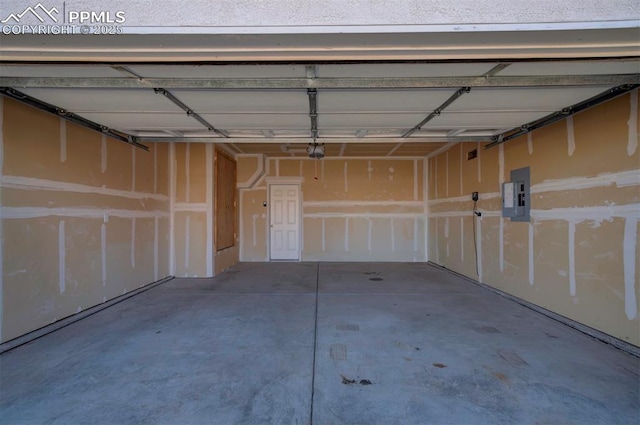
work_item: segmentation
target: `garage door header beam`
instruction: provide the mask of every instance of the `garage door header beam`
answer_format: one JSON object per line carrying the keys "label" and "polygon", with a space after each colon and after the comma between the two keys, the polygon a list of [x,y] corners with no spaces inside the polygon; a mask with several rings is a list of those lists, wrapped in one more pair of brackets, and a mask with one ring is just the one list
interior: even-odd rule
{"label": "garage door header beam", "polygon": [[18,88],[119,88],[144,89],[161,87],[165,89],[226,89],[230,90],[261,89],[384,89],[414,88],[419,89],[442,88],[479,87],[531,87],[554,86],[578,86],[640,84],[640,73],[627,74],[575,75],[549,76],[439,77],[414,77],[404,78],[377,77],[355,78],[213,78],[145,78],[139,79],[120,77],[97,78],[93,77],[0,77],[0,86]]}

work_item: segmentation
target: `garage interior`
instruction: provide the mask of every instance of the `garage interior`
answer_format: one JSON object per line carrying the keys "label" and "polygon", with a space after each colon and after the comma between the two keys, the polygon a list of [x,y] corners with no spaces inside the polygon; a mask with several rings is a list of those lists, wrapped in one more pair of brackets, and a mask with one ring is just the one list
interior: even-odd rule
{"label": "garage interior", "polygon": [[635,423],[640,415],[640,339],[638,251],[640,186],[639,124],[640,46],[636,27],[556,31],[425,34],[211,35],[2,37],[0,45],[1,295],[0,416],[9,423],[289,423],[293,424],[556,423]]}

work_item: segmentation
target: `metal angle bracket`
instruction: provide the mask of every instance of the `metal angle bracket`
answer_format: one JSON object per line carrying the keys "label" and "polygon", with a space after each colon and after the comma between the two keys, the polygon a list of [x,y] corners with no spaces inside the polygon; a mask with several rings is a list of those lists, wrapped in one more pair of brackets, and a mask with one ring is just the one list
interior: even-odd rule
{"label": "metal angle bracket", "polygon": [[157,94],[161,94],[168,98],[172,102],[184,111],[186,115],[194,119],[200,123],[204,126],[209,130],[225,138],[229,138],[229,134],[225,131],[216,128],[175,96],[164,88],[153,88],[154,92]]}

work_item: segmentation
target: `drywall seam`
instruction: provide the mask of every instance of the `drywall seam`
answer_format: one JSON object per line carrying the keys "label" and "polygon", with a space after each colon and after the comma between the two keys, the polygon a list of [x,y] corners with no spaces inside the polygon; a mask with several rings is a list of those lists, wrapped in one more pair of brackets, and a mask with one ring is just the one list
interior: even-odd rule
{"label": "drywall seam", "polygon": [[[345,193],[348,192],[348,161],[345,161],[344,166],[344,189]],[[302,161],[300,162],[301,166],[303,164]]]}
{"label": "drywall seam", "polygon": [[106,222],[107,218],[105,214],[105,221],[101,225],[101,266],[102,282],[103,286],[106,286],[107,276],[107,243]]}
{"label": "drywall seam", "polygon": [[[3,216],[0,214],[0,341],[3,341],[3,319],[4,285],[3,278],[4,270],[3,245],[4,245],[3,222]],[[3,174],[4,148],[4,96],[0,96],[0,182]],[[0,212],[2,209],[2,195],[0,192]]]}
{"label": "drywall seam", "polygon": [[529,281],[530,285],[534,285],[534,266],[535,268],[534,259],[534,230],[533,223],[529,223],[529,227],[528,231],[529,235],[528,244],[528,249]]}
{"label": "drywall seam", "polygon": [[214,230],[213,215],[214,211],[213,198],[213,162],[214,150],[212,144],[207,144],[205,148],[206,162],[206,180],[205,184],[206,196],[206,229],[207,233],[206,238],[206,277],[214,277],[214,254],[214,243],[213,236]]}
{"label": "drywall seam", "polygon": [[60,132],[60,162],[65,162],[67,159],[67,135],[66,120],[60,117],[59,122]]}
{"label": "drywall seam", "polygon": [[390,223],[391,239],[391,251],[394,252],[396,251],[395,242],[395,232],[394,219],[390,219]]}
{"label": "drywall seam", "polygon": [[[396,156],[390,157],[377,155],[379,156],[350,156],[346,157],[330,156],[325,157],[320,161],[344,161],[345,159],[352,160],[365,160],[388,161],[412,161],[416,159],[421,159],[424,157],[415,155],[413,156]],[[293,157],[289,156],[269,156],[269,160],[273,160],[277,159],[281,161],[316,161],[317,159],[306,157],[308,156],[297,156]],[[457,144],[458,142],[454,142]]]}
{"label": "drywall seam", "polygon": [[568,116],[566,119],[567,134],[568,142],[568,156],[572,157],[574,153],[576,148],[574,129],[573,116]]}
{"label": "drywall seam", "polygon": [[158,149],[156,144],[156,146],[153,146],[153,167],[154,171],[153,190],[153,194],[157,194],[158,165],[157,158],[158,160],[157,153]]}
{"label": "drywall seam", "polygon": [[[427,155],[427,158],[432,158],[438,156],[438,155],[447,151],[459,143],[461,142],[457,141],[453,141],[446,144],[432,152]],[[394,159],[401,158],[399,157],[394,157]]]}
{"label": "drywall seam", "polygon": [[66,242],[65,221],[61,219],[59,223],[58,245],[58,249],[59,261],[58,265],[59,269],[59,293],[65,292],[66,284]]}
{"label": "drywall seam", "polygon": [[449,198],[449,153],[448,150],[445,154],[445,196]]}
{"label": "drywall seam", "polygon": [[372,167],[372,162],[370,159],[368,162],[367,168],[368,176],[368,180],[371,181],[373,168]]}
{"label": "drywall seam", "polygon": [[101,172],[105,174],[107,167],[107,159],[108,161],[107,153],[108,155],[107,146],[107,138],[105,134],[101,134]]}
{"label": "drywall seam", "polygon": [[421,216],[415,216],[414,219],[414,230],[413,247],[413,251],[417,253],[418,251],[418,218]]}
{"label": "drywall seam", "polygon": [[3,219],[26,219],[55,216],[60,217],[95,218],[101,218],[110,216],[122,218],[143,218],[166,217],[170,215],[160,210],[150,211],[113,209],[91,208],[72,208],[60,207],[56,208],[38,207],[3,207],[0,211]]}
{"label": "drywall seam", "polygon": [[499,182],[499,187],[502,187],[502,183],[506,182],[505,181],[505,165],[504,148],[504,144],[500,144],[499,147],[499,175],[498,177],[499,179],[498,184]]}
{"label": "drywall seam", "polygon": [[437,199],[439,198],[438,187],[438,158],[437,155],[434,159],[434,190],[435,194],[434,198]]}
{"label": "drywall seam", "polygon": [[[449,217],[470,217],[474,215],[472,211],[461,210],[459,211],[454,211],[442,212],[430,213],[430,217],[436,217],[440,218]],[[481,210],[482,218],[487,217],[501,217],[502,211],[493,211]]]}
{"label": "drywall seam", "polygon": [[618,187],[623,187],[627,186],[640,185],[640,169],[636,169],[613,173],[603,173],[593,177],[573,177],[569,178],[548,180],[532,185],[530,189],[532,193],[540,193],[554,191],[559,191],[576,190],[609,186],[614,185]]}
{"label": "drywall seam", "polygon": [[161,201],[168,201],[169,197],[162,195],[136,192],[92,186],[80,184],[26,177],[3,175],[0,181],[0,187],[9,189],[30,190],[42,190],[67,192],[96,194],[142,200],[145,199],[151,199]]}
{"label": "drywall seam", "polygon": [[568,239],[569,259],[569,267],[570,289],[570,295],[575,297],[576,293],[576,288],[575,265],[575,222],[569,219],[568,224],[568,233],[569,241]]}
{"label": "drywall seam", "polygon": [[326,232],[325,223],[325,218],[322,218],[322,233],[321,246],[322,252],[325,252],[325,230]]}
{"label": "drywall seam", "polygon": [[504,273],[504,218],[501,216],[499,219],[499,263],[500,271]]}
{"label": "drywall seam", "polygon": [[428,204],[429,190],[429,160],[425,157],[423,160],[423,213],[425,218],[424,233],[424,247],[425,261],[429,261],[429,208]]}
{"label": "drywall seam", "polygon": [[436,261],[438,263],[440,263],[439,246],[440,248],[439,235],[439,221],[437,216],[431,216],[435,218],[435,241]]}
{"label": "drywall seam", "polygon": [[188,214],[185,218],[185,246],[184,257],[185,273],[185,277],[188,277],[189,272],[190,254],[190,217]]}
{"label": "drywall seam", "polygon": [[[463,196],[437,199],[428,201],[428,205],[431,206],[437,205],[445,203],[456,202],[470,202],[471,199],[470,196],[465,195]],[[497,192],[490,193],[479,193],[479,200],[487,200],[501,197],[501,194]]]}
{"label": "drywall seam", "polygon": [[346,148],[346,143],[342,143],[339,154],[340,158],[341,157],[343,156]]}
{"label": "drywall seam", "polygon": [[175,277],[176,268],[175,245],[175,207],[176,185],[176,167],[175,142],[170,142],[168,159],[169,163],[169,173],[168,173],[170,193],[169,200],[170,198],[170,220],[169,237],[170,239],[169,244],[170,254],[169,258],[170,268],[170,275]]}
{"label": "drywall seam", "polygon": [[191,173],[190,166],[190,143],[186,143],[185,152],[185,195],[186,203],[190,203],[190,171]]}
{"label": "drywall seam", "polygon": [[371,254],[372,248],[372,228],[373,224],[370,217],[368,215],[367,219],[368,223],[368,250],[369,254]]}
{"label": "drywall seam", "polygon": [[527,139],[528,151],[531,156],[533,153],[533,135],[530,131],[528,134],[527,132]]}
{"label": "drywall seam", "polygon": [[257,183],[258,179],[264,175],[264,156],[260,154],[244,154],[242,155],[238,155],[238,157],[257,157],[257,168],[249,179],[245,182],[237,182],[237,189],[248,189],[253,188],[256,183]]}
{"label": "drywall seam", "polygon": [[481,284],[483,281],[483,264],[482,260],[483,256],[482,243],[482,221],[481,217],[477,217],[474,213],[473,218],[475,220],[477,220],[477,226],[476,224],[477,234],[476,238],[477,244],[477,259],[476,257],[478,268],[478,279]]}
{"label": "drywall seam", "polygon": [[410,218],[416,218],[421,217],[421,213],[339,213],[328,212],[324,213],[306,213],[302,215],[306,218],[335,218],[337,217],[362,218],[366,219],[371,218],[393,218],[397,219]]}
{"label": "drywall seam", "polygon": [[321,181],[325,182],[325,164],[324,160],[320,160],[321,166]]}
{"label": "drywall seam", "polygon": [[344,200],[340,201],[307,201],[303,202],[303,207],[341,207],[364,206],[395,206],[418,207],[423,206],[423,202],[419,201],[357,201]]}
{"label": "drywall seam", "polygon": [[278,177],[280,176],[280,163],[279,159],[275,159],[275,176]]}
{"label": "drywall seam", "polygon": [[153,254],[154,268],[154,281],[158,281],[159,271],[159,221],[158,217],[154,217],[154,250]]}
{"label": "drywall seam", "polygon": [[633,320],[637,317],[636,284],[636,275],[637,271],[636,267],[637,249],[637,233],[638,219],[629,217],[625,221],[623,248],[623,260],[624,274],[625,296],[625,312],[629,320]]}
{"label": "drywall seam", "polygon": [[638,88],[630,93],[630,115],[628,123],[628,137],[627,152],[628,156],[632,156],[636,152],[638,145]]}
{"label": "drywall seam", "polygon": [[417,159],[413,161],[413,165],[414,183],[413,199],[417,201],[418,199],[418,161]]}
{"label": "drywall seam", "polygon": [[478,142],[477,145],[477,169],[478,179],[478,183],[481,183],[481,176],[482,172],[481,171],[481,164],[482,150],[480,144],[480,142]]}
{"label": "drywall seam", "polygon": [[450,256],[450,252],[449,233],[449,226],[450,218],[446,216],[445,220],[444,231],[444,235],[446,242],[446,258],[448,259]]}
{"label": "drywall seam", "polygon": [[461,255],[461,261],[463,264],[464,260],[464,250],[465,246],[464,241],[464,217],[460,216],[460,238],[461,247],[460,251]]}
{"label": "drywall seam", "polygon": [[537,220],[570,220],[577,222],[589,220],[598,222],[608,220],[610,220],[615,217],[631,217],[640,218],[640,202],[635,204],[617,205],[588,207],[556,208],[545,210],[531,210],[531,217]]}
{"label": "drywall seam", "polygon": [[135,246],[136,224],[136,219],[135,217],[131,219],[131,265],[132,269],[135,268]]}
{"label": "drywall seam", "polygon": [[257,222],[258,214],[252,214],[252,244],[255,248],[257,245]]}
{"label": "drywall seam", "polygon": [[135,192],[136,184],[136,147],[132,145],[131,148],[132,171],[132,177],[131,192]]}
{"label": "drywall seam", "polygon": [[345,236],[344,241],[345,251],[348,252],[349,250],[349,217],[345,217]]}
{"label": "drywall seam", "polygon": [[208,213],[208,203],[192,203],[176,202],[174,205],[174,212],[204,212]]}
{"label": "drywall seam", "polygon": [[459,171],[460,171],[459,175],[460,185],[460,192],[461,196],[464,192],[463,191],[463,144],[460,144],[460,158]]}

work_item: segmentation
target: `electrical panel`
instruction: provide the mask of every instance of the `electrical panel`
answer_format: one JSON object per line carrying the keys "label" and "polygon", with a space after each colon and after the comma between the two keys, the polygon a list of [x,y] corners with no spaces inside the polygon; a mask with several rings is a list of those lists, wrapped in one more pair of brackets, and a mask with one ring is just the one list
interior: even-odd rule
{"label": "electrical panel", "polygon": [[516,170],[512,170],[510,174],[511,180],[510,182],[503,183],[502,190],[502,216],[511,218],[511,221],[530,222],[530,171],[529,167],[524,167]]}

